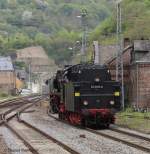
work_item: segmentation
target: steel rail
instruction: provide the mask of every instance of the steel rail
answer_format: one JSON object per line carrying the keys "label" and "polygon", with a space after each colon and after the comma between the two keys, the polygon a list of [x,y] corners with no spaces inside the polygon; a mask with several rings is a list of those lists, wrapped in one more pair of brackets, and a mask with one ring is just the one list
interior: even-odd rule
{"label": "steel rail", "polygon": [[89,128],[86,128],[86,130],[92,133],[105,137],[109,139],[111,139],[115,141],[122,142],[122,143],[127,145],[131,147],[133,147],[137,149],[141,150],[145,152],[150,152],[150,148],[149,148],[136,144],[135,143],[124,140],[111,135],[100,132],[97,131]]}
{"label": "steel rail", "polygon": [[112,127],[108,128],[112,131],[113,131],[127,135],[141,139],[145,140],[146,141],[150,142],[150,138],[140,135],[133,133],[121,130],[116,128],[110,128]]}
{"label": "steel rail", "polygon": [[52,141],[58,145],[60,146],[67,151],[72,154],[78,154],[80,153],[71,148],[67,145],[56,139],[43,131],[38,128],[23,120],[19,121],[28,127],[39,133],[43,136]]}
{"label": "steel rail", "polygon": [[[122,143],[127,145],[131,147],[133,147],[142,151],[146,152],[150,152],[150,148],[145,147],[141,145],[135,144],[135,143],[124,140],[111,135],[100,132],[93,129],[88,128],[84,128],[85,130],[94,134],[99,135],[104,137],[118,142],[122,142]],[[49,116],[56,120],[69,125],[73,127],[80,128],[77,126],[75,126],[65,121],[58,119],[60,118],[55,117],[50,114],[49,115]],[[135,136],[137,135],[134,136],[134,135],[125,134],[124,132],[122,133],[120,130],[119,134],[120,133],[127,135],[131,136],[132,137],[136,137],[134,138],[140,139],[140,137],[142,138],[141,139],[148,141],[149,141],[149,139],[142,136],[138,137],[140,136],[139,135]]]}
{"label": "steel rail", "polygon": [[[25,110],[31,107],[37,103],[38,103],[40,102],[42,98],[38,97],[40,98],[36,98],[32,100],[33,102],[25,100],[24,99],[24,103],[26,101],[28,102],[23,104],[23,105],[27,105],[28,106],[23,106],[22,108],[22,104],[21,104],[16,107],[16,106],[11,109],[10,110],[5,112],[4,115],[4,119],[1,120],[3,120],[0,124],[1,125],[3,124],[12,132],[22,141],[23,141],[24,145],[28,148],[28,150],[34,154],[41,154],[27,141],[14,129],[8,124],[8,120],[9,121],[15,117],[18,116],[20,116],[20,113],[24,112]],[[12,115],[6,119],[5,120],[5,116],[13,111],[15,111],[16,109],[17,111],[16,112],[16,113]],[[33,103],[32,104],[28,105],[29,103]],[[17,110],[17,108],[18,109],[20,110]]]}
{"label": "steel rail", "polygon": [[35,95],[31,95],[27,96],[19,97],[6,100],[0,102],[0,107],[5,107],[13,105],[26,101],[30,102],[31,101],[27,99],[30,99],[31,97],[31,99],[38,96],[40,96],[42,96],[38,94],[38,95],[36,93]]}
{"label": "steel rail", "polygon": [[23,102],[22,100],[15,100],[11,101],[8,101],[10,102],[0,104],[0,108],[3,108],[11,106],[17,105]]}
{"label": "steel rail", "polygon": [[[36,98],[36,99],[31,101],[33,101],[31,104],[31,102],[24,104],[23,105],[25,106],[22,106],[22,104],[19,105],[14,107],[11,109],[7,111],[2,114],[1,115],[1,120],[3,121],[0,122],[0,126],[4,124],[6,121],[10,121],[12,119],[17,116],[19,119],[20,114],[26,110],[27,109],[38,103],[43,99],[41,98]],[[15,113],[9,117],[8,118],[4,118],[7,117],[5,116],[11,113],[12,112],[15,111]]]}
{"label": "steel rail", "polygon": [[5,123],[5,126],[12,132],[22,141],[23,141],[24,145],[28,148],[28,150],[34,154],[41,154],[27,141],[14,129],[7,123]]}
{"label": "steel rail", "polygon": [[18,105],[24,102],[24,101],[29,102],[26,98],[26,100],[24,99],[25,100],[21,99],[16,99],[18,100],[14,100],[4,103],[1,104],[0,102],[0,108],[10,107],[13,106]]}

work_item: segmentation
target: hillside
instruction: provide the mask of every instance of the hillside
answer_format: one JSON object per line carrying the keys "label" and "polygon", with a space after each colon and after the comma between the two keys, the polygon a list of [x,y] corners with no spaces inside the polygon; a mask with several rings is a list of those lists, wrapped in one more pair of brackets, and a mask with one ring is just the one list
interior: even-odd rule
{"label": "hillside", "polygon": [[[76,41],[81,40],[82,36],[82,32],[81,19],[76,17],[81,15],[81,10],[86,8],[88,15],[87,14],[88,36],[88,45],[90,46],[93,40],[99,40],[101,44],[111,44],[115,43],[116,23],[115,5],[114,2],[116,0],[0,0],[0,54],[3,55],[14,52],[18,49],[30,46],[36,45],[40,45],[44,47],[50,57],[54,58],[57,63],[70,60],[70,57],[72,57],[74,51],[69,50],[69,47],[74,47]],[[150,34],[150,0],[124,0],[122,4],[123,10],[123,30],[124,36],[132,39],[143,38],[149,38]],[[80,50],[81,44],[80,45],[76,50]]]}
{"label": "hillside", "polygon": [[74,45],[75,40],[81,39],[81,33],[82,29],[81,24],[81,19],[76,17],[80,15],[82,9],[87,9],[88,15],[88,19],[87,19],[89,31],[90,30],[94,29],[97,25],[108,17],[111,13],[111,7],[107,7],[111,4],[109,0],[93,0],[95,1],[89,0],[1,0],[0,3],[0,53],[3,54],[14,51],[17,49],[25,47],[32,45],[42,45],[46,50],[49,56],[54,57],[56,61],[63,61],[64,59],[68,60],[68,58],[72,53],[67,48]]}
{"label": "hillside", "polygon": [[[122,5],[121,3],[122,10],[123,36],[127,38],[130,38],[130,40],[139,39],[150,39],[150,0],[123,0]],[[90,40],[97,39],[103,44],[111,44],[115,42],[116,41],[115,37],[116,33],[116,13],[114,12],[111,16],[107,18],[104,22],[98,25],[92,32],[91,37],[90,35]]]}

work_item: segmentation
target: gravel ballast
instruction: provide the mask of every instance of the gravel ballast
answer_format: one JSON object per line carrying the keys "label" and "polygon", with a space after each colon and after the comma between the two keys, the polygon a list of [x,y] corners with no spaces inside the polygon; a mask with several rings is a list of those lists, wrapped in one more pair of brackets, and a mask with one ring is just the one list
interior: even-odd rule
{"label": "gravel ballast", "polygon": [[0,133],[0,154],[10,154],[9,150],[5,142],[4,143],[4,139],[2,135]]}
{"label": "gravel ballast", "polygon": [[3,134],[3,138],[6,144],[7,149],[6,151],[12,154],[31,154],[31,153],[23,143],[23,142],[18,139],[14,134],[5,127],[0,127],[0,134]]}
{"label": "gravel ballast", "polygon": [[83,129],[75,128],[68,125],[60,122],[50,117],[46,114],[46,110],[40,109],[42,108],[38,108],[37,107],[36,112],[28,114],[26,113],[22,114],[21,118],[26,121],[40,129],[48,134],[49,134],[58,140],[78,151],[79,153],[84,154],[115,154],[143,154],[145,153],[136,149],[123,144],[109,139],[103,137],[89,132]]}

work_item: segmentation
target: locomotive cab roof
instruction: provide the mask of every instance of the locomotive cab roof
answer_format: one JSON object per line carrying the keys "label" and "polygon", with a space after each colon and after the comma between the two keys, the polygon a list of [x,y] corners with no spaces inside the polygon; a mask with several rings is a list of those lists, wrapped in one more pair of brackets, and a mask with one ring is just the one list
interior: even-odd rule
{"label": "locomotive cab roof", "polygon": [[[93,78],[100,77],[102,81],[103,80],[110,80],[110,74],[107,67],[104,65],[100,65],[89,63],[85,63],[83,64],[79,64],[70,66],[65,69],[62,74],[63,78],[66,78],[66,76],[69,81],[82,81],[80,80],[85,81],[89,81],[93,79]],[[90,77],[89,75],[90,73]]]}

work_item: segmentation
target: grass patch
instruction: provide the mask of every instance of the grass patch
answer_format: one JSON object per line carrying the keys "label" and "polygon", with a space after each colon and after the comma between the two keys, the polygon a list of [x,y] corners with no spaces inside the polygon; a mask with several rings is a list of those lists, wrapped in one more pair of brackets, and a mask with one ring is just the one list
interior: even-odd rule
{"label": "grass patch", "polygon": [[6,93],[0,93],[0,98],[7,98],[9,95]]}
{"label": "grass patch", "polygon": [[118,113],[118,116],[124,117],[122,116],[133,117],[141,118],[146,119],[144,118],[150,119],[150,112],[146,112],[142,113],[143,112],[136,112],[132,110],[134,109],[130,108],[127,108],[126,110]]}
{"label": "grass patch", "polygon": [[131,108],[127,108],[125,111],[119,112],[116,116],[116,124],[132,129],[133,129],[146,133],[150,133],[150,112],[140,113],[142,112],[134,112]]}
{"label": "grass patch", "polygon": [[7,99],[10,99],[15,97],[6,93],[0,93],[0,101]]}

